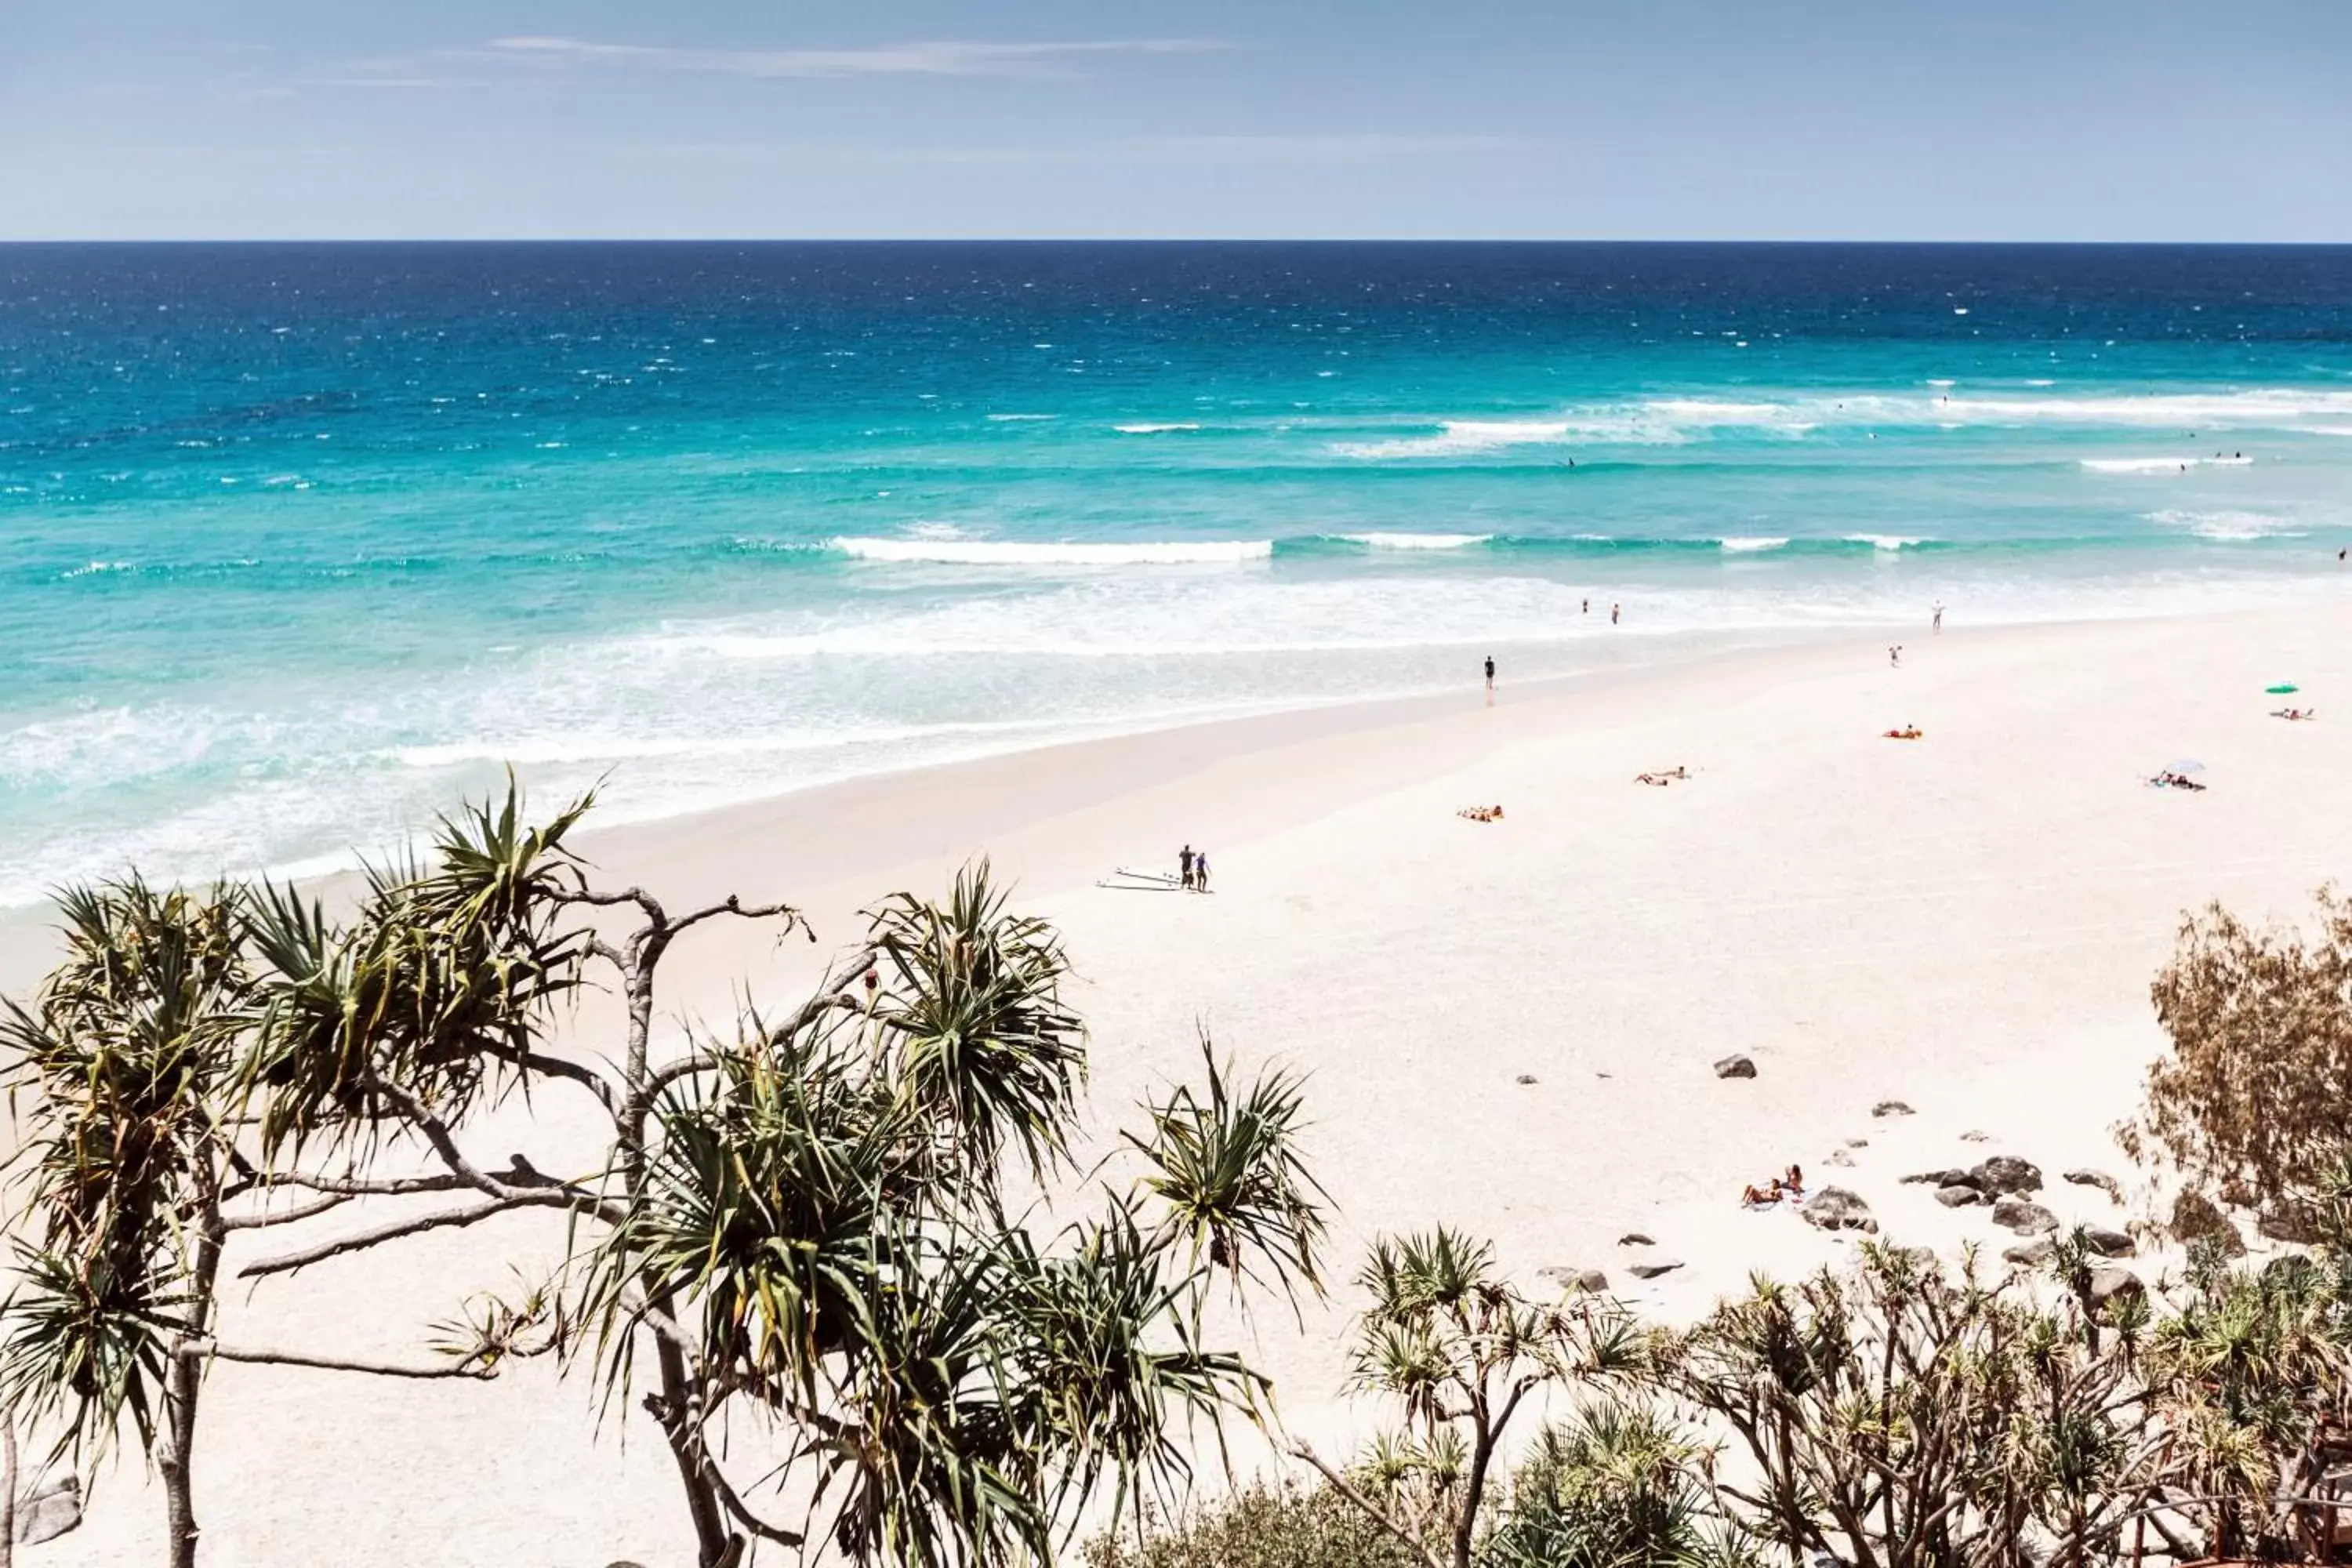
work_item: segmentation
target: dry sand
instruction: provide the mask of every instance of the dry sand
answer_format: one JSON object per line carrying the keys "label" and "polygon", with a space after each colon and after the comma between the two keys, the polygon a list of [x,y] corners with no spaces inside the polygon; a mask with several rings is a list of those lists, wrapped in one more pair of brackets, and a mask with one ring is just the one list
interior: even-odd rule
{"label": "dry sand", "polygon": [[[1901,1173],[2011,1152],[2042,1165],[2062,1217],[2117,1221],[2129,1212],[2055,1176],[2081,1163],[2131,1176],[2108,1136],[2160,1045],[2146,996],[2183,910],[2217,897],[2246,911],[2299,915],[2313,887],[2352,871],[2345,780],[2352,775],[2352,651],[2344,607],[1912,637],[1897,670],[1879,640],[1754,652],[1536,689],[1382,704],[1187,729],[894,776],[602,837],[594,852],[609,872],[685,902],[733,891],[802,900],[830,942],[850,940],[857,906],[896,887],[937,889],[963,858],[985,850],[1067,934],[1095,1040],[1095,1113],[1107,1127],[1150,1087],[1195,1068],[1197,1024],[1246,1063],[1276,1058],[1310,1069],[1314,1163],[1336,1202],[1337,1295],[1298,1331],[1276,1310],[1250,1331],[1293,1426],[1334,1450],[1370,1430],[1376,1413],[1338,1399],[1349,1273],[1372,1233],[1447,1222],[1494,1239],[1501,1263],[1531,1290],[1545,1267],[1599,1267],[1646,1310],[1689,1315],[1762,1266],[1790,1275],[1852,1251],[1785,1212],[1742,1213],[1738,1191],[1793,1162],[1863,1194],[1895,1241],[2007,1244],[1982,1211],[1944,1211]],[[590,1390],[527,1367],[490,1385],[410,1384],[232,1365],[208,1384],[197,1474],[210,1564],[685,1565],[692,1555],[666,1454],[641,1415],[595,1417]],[[321,1268],[232,1302],[224,1338],[415,1356],[429,1322],[556,1237],[520,1219]],[[772,996],[805,982],[811,952],[737,929],[695,937],[671,961],[673,1005],[723,1017],[737,983]],[[162,1505],[133,1461],[100,1478],[89,1522],[20,1559],[34,1568],[155,1560]],[[1186,839],[1213,855],[1213,897],[1097,890],[1092,879],[1119,864],[1169,866]],[[553,1097],[469,1141],[480,1158],[563,1148],[578,1123]],[[2184,755],[2209,763],[2202,795],[2149,789],[2147,774]],[[41,944],[20,926],[0,935],[0,976],[36,971]],[[2320,721],[2281,723],[2264,686],[2298,680]],[[1644,1286],[1623,1267],[1643,1252],[1685,1265]],[[1736,1050],[1758,1064],[1754,1080],[1718,1080],[1709,1064]],[[1632,783],[1638,771],[1683,763],[1692,777],[1661,790]],[[1463,822],[1456,807],[1499,802],[1503,824]],[[1879,738],[1916,721],[1921,742]],[[1917,1113],[1874,1120],[1889,1098]]]}

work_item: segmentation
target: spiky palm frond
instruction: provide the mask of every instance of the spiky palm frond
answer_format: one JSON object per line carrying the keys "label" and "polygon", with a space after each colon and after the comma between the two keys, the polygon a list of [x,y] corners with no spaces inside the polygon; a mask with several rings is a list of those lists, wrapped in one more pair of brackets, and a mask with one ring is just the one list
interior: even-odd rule
{"label": "spiky palm frond", "polygon": [[882,1031],[887,1075],[908,1103],[940,1130],[943,1161],[971,1172],[992,1172],[1003,1151],[1017,1147],[1034,1177],[1064,1158],[1085,1071],[1084,1025],[1064,1004],[1060,989],[1070,967],[1058,938],[1045,921],[1012,914],[986,860],[960,870],[944,906],[901,892],[870,913],[868,940],[887,979],[872,1020]]}
{"label": "spiky palm frond", "polygon": [[551,1005],[579,984],[590,932],[569,918],[568,900],[582,889],[580,862],[564,839],[593,805],[593,794],[582,796],[542,826],[526,826],[520,788],[510,774],[502,802],[481,801],[442,819],[425,863],[371,868],[369,896],[349,929],[331,928],[315,900],[307,904],[290,890],[266,887],[255,900],[255,948],[272,973],[249,1072],[270,1090],[262,1131],[270,1152],[317,1137],[371,1136],[394,1121],[381,1085],[392,1083],[449,1119],[460,1119],[528,1082],[529,1061],[549,1021]]}
{"label": "spiky palm frond", "polygon": [[739,1376],[754,1394],[815,1404],[824,1386],[824,1357],[839,1352],[872,1310],[877,1271],[887,1266],[873,1241],[892,1206],[918,1190],[905,1173],[911,1141],[904,1108],[868,1090],[839,1051],[777,1053],[747,1050],[726,1054],[711,1079],[675,1084],[655,1109],[656,1130],[639,1186],[624,1217],[599,1243],[589,1273],[588,1310],[608,1355],[626,1355],[637,1313],[647,1304],[688,1303],[708,1360]]}
{"label": "spiky palm frond", "polygon": [[25,1279],[0,1313],[7,1321],[0,1377],[7,1400],[60,1416],[66,1443],[103,1447],[126,1415],[150,1443],[166,1368],[163,1342],[185,1326],[194,1212],[220,1176],[237,1102],[233,1068],[240,1033],[249,1023],[250,978],[241,957],[247,908],[240,889],[157,890],[134,879],[61,894],[65,955],[26,1007],[11,1001],[0,1014],[0,1040],[12,1094],[30,1097],[16,1184],[26,1195],[20,1216],[37,1241],[21,1238]]}
{"label": "spiky palm frond", "polygon": [[856,1330],[838,1360],[826,1410],[798,1412],[814,1436],[819,1503],[831,1508],[834,1542],[854,1562],[919,1568],[965,1568],[1051,1561],[1049,1454],[1021,1429],[1005,1329],[1006,1258],[989,1239],[898,1227],[887,1221],[877,1228],[871,1252],[899,1260],[875,1275]]}
{"label": "spiky palm frond", "polygon": [[1303,1121],[1301,1079],[1287,1071],[1269,1068],[1238,1095],[1229,1086],[1230,1064],[1222,1068],[1205,1035],[1201,1042],[1205,1071],[1204,1093],[1181,1085],[1166,1101],[1144,1106],[1150,1131],[1126,1138],[1150,1164],[1139,1185],[1163,1208],[1162,1236],[1185,1245],[1196,1263],[1203,1259],[1234,1278],[1255,1277],[1252,1260],[1262,1260],[1294,1298],[1297,1285],[1322,1293],[1316,1252],[1324,1235],[1327,1195],[1309,1173],[1297,1142]]}
{"label": "spiky palm frond", "polygon": [[1067,1252],[1041,1256],[1022,1231],[1009,1231],[996,1240],[1007,1286],[1003,1302],[1014,1428],[1049,1481],[1055,1505],[1088,1498],[1108,1479],[1113,1518],[1147,1499],[1171,1507],[1192,1473],[1184,1436],[1205,1424],[1222,1445],[1223,1417],[1234,1410],[1255,1419],[1266,1383],[1234,1356],[1203,1349],[1192,1331],[1192,1279],[1169,1266],[1169,1258],[1126,1205],[1114,1202],[1105,1218],[1075,1227]]}
{"label": "spiky palm frond", "polygon": [[185,1299],[171,1292],[173,1273],[149,1258],[95,1258],[18,1246],[18,1285],[0,1309],[0,1405],[33,1421],[56,1420],[59,1451],[103,1456],[128,1417],[143,1449],[153,1447],[173,1323]]}

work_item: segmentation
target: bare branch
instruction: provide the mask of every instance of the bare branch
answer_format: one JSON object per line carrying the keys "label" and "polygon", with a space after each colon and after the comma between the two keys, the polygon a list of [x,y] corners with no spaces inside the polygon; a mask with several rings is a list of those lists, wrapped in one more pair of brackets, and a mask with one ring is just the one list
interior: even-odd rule
{"label": "bare branch", "polygon": [[352,1200],[351,1194],[331,1194],[280,1210],[266,1211],[254,1215],[223,1218],[221,1225],[224,1231],[260,1228],[292,1223],[328,1212]]}
{"label": "bare branch", "polygon": [[177,1355],[191,1362],[211,1359],[250,1364],[281,1365],[407,1379],[461,1378],[485,1382],[496,1374],[492,1369],[455,1362],[440,1366],[415,1366],[327,1357],[275,1349],[225,1346],[208,1340],[198,1340],[176,1347]]}
{"label": "bare branch", "polygon": [[1318,1470],[1330,1486],[1360,1512],[1391,1534],[1428,1568],[1446,1568],[1440,1559],[1410,1531],[1376,1504],[1341,1473],[1320,1458],[1307,1444],[1295,1444],[1290,1451]]}
{"label": "bare branch", "polygon": [[614,1106],[614,1095],[611,1085],[593,1068],[583,1064],[540,1052],[522,1053],[497,1042],[486,1041],[480,1044],[484,1054],[504,1060],[526,1071],[576,1082],[587,1089],[609,1112]]}
{"label": "bare branch", "polygon": [[690,912],[668,922],[667,930],[672,936],[705,921],[723,915],[731,915],[750,920],[782,918],[786,921],[786,935],[795,924],[805,928],[806,922],[798,910],[781,902],[759,906],[743,906],[738,896],[731,894],[720,903]]}
{"label": "bare branch", "polygon": [[673,1443],[731,1517],[761,1538],[794,1550],[804,1544],[804,1535],[773,1525],[751,1512],[720,1470],[701,1436],[699,1422],[689,1422],[689,1417],[658,1394],[648,1393],[642,1401],[645,1407],[670,1436]]}
{"label": "bare branch", "polygon": [[365,1250],[383,1243],[442,1228],[466,1227],[502,1214],[535,1207],[579,1207],[586,1205],[562,1188],[553,1187],[516,1193],[499,1199],[464,1209],[443,1210],[387,1224],[294,1252],[248,1265],[238,1271],[238,1279],[253,1279],[291,1271],[345,1254]]}
{"label": "bare branch", "polygon": [[[414,1177],[376,1179],[332,1176],[310,1173],[289,1172],[266,1173],[254,1184],[261,1188],[283,1186],[345,1196],[389,1196],[468,1189],[472,1184],[453,1173],[445,1173]],[[518,1173],[501,1173],[502,1177]]]}
{"label": "bare branch", "polygon": [[600,892],[587,889],[557,894],[553,901],[563,904],[579,904],[606,908],[634,903],[641,909],[655,926],[667,924],[661,904],[640,888],[632,887],[614,892]]}

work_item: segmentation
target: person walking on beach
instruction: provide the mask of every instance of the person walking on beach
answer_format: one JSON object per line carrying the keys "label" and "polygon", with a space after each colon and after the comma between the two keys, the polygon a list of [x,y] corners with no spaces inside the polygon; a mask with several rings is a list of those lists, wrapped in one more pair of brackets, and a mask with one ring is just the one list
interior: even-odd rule
{"label": "person walking on beach", "polygon": [[1487,656],[1484,662],[1485,689],[1490,700],[1496,689],[1496,663],[1492,656]]}
{"label": "person walking on beach", "polygon": [[1899,668],[1902,649],[1901,645],[1889,645],[1890,668]]}
{"label": "person walking on beach", "polygon": [[1204,893],[1209,890],[1209,866],[1205,852],[1193,855],[1193,887],[1195,891]]}
{"label": "person walking on beach", "polygon": [[1933,634],[1939,636],[1944,614],[1944,606],[1939,599],[1933,605],[1931,628]]}
{"label": "person walking on beach", "polygon": [[1620,605],[1612,604],[1611,609],[1611,621],[1612,626],[1619,625],[1622,610]]}
{"label": "person walking on beach", "polygon": [[1580,605],[1580,614],[1589,615],[1590,611],[1590,601],[1589,596],[1582,599]]}
{"label": "person walking on beach", "polygon": [[1180,854],[1180,877],[1181,887],[1186,889],[1193,888],[1195,879],[1196,855],[1188,843],[1182,848]]}

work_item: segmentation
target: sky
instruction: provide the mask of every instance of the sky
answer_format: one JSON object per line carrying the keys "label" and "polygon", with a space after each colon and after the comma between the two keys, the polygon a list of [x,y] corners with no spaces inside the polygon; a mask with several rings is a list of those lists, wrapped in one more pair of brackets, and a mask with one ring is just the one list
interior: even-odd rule
{"label": "sky", "polygon": [[0,239],[533,237],[1253,237],[2352,241],[2352,0],[0,0]]}

